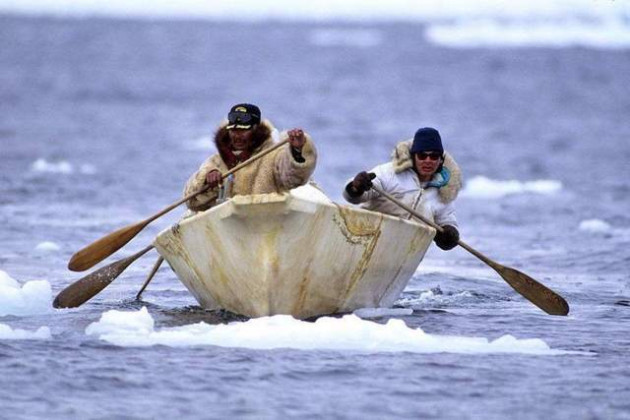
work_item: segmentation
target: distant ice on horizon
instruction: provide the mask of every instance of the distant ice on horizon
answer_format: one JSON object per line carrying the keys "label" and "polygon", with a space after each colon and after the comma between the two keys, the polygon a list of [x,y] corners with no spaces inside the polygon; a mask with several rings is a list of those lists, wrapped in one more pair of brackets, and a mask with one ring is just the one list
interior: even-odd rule
{"label": "distant ice on horizon", "polygon": [[[229,0],[200,1],[196,0],[154,0],[150,2],[134,0],[0,0],[0,12],[31,15],[50,15],[80,18],[94,16],[103,16],[119,18],[166,19],[201,19],[223,21],[259,21],[263,20],[337,22],[376,22],[399,21],[428,23],[425,36],[428,41],[438,45],[455,48],[551,47],[558,48],[578,46],[590,48],[617,49],[630,47],[630,2],[609,0],[516,0],[508,3],[503,0],[454,0],[447,2],[436,0],[415,1],[411,0],[324,0],[316,2],[295,2],[287,0],[273,0],[262,2],[247,0],[236,2]],[[348,45],[362,48],[377,45],[380,41],[379,35],[371,33],[338,33],[333,27],[332,32],[311,33],[311,43],[323,46]]]}
{"label": "distant ice on horizon", "polygon": [[271,0],[264,2],[249,0],[238,1],[224,0],[203,1],[195,0],[154,0],[150,2],[135,0],[110,0],[106,2],[99,0],[0,0],[0,10],[34,14],[40,13],[76,16],[95,15],[186,18],[209,18],[243,20],[261,19],[318,20],[340,19],[359,20],[388,20],[425,21],[449,19],[474,19],[491,17],[505,19],[523,18],[534,19],[545,19],[572,16],[588,18],[604,18],[614,16],[629,16],[630,5],[623,1],[591,0],[515,0],[507,3],[503,0],[453,0],[446,2],[439,0],[390,0],[386,2],[379,0],[322,0],[315,2],[297,2],[286,0]]}
{"label": "distant ice on horizon", "polygon": [[341,318],[322,317],[314,322],[300,321],[288,315],[280,315],[251,319],[245,322],[234,322],[229,324],[211,325],[202,322],[173,328],[156,329],[154,319],[144,306],[141,310],[128,312],[112,310],[103,313],[100,320],[89,325],[85,333],[121,347],[137,347],[164,345],[173,347],[208,346],[235,347],[257,349],[291,348],[305,350],[327,350],[369,352],[461,353],[466,354],[508,353],[540,355],[558,355],[574,353],[561,350],[552,349],[541,339],[519,339],[507,334],[493,341],[481,337],[447,336],[427,334],[419,328],[410,328],[400,319],[390,319],[385,325],[365,320],[353,315],[347,315]]}
{"label": "distant ice on horizon", "polygon": [[469,20],[452,24],[437,24],[427,27],[426,38],[432,43],[448,47],[459,48],[510,47],[534,47],[541,46],[555,48],[578,47],[587,47],[601,49],[624,49],[630,47],[630,25],[620,19],[589,20],[585,21],[579,19],[531,21],[510,21],[504,22],[489,19]]}

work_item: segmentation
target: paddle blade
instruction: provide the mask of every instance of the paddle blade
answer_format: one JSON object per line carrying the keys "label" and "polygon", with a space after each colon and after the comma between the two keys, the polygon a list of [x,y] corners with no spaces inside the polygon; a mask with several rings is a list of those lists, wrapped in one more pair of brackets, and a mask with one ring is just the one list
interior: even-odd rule
{"label": "paddle blade", "polygon": [[553,291],[524,273],[512,268],[503,266],[495,262],[491,265],[511,287],[524,297],[544,311],[548,314],[555,315],[566,316],[569,312],[569,306],[565,299]]}
{"label": "paddle blade", "polygon": [[73,308],[81,305],[93,297],[106,287],[122,273],[130,264],[153,248],[153,244],[130,256],[101,268],[75,282],[60,292],[53,302],[53,307],[58,308]]}
{"label": "paddle blade", "polygon": [[103,237],[80,250],[73,255],[68,264],[68,269],[72,271],[84,271],[92,267],[114,253],[137,235],[148,223],[147,220],[121,228]]}
{"label": "paddle blade", "polygon": [[58,294],[53,303],[53,307],[58,308],[74,308],[81,305],[96,295],[106,287],[122,273],[137,257],[132,256],[103,267],[73,283]]}

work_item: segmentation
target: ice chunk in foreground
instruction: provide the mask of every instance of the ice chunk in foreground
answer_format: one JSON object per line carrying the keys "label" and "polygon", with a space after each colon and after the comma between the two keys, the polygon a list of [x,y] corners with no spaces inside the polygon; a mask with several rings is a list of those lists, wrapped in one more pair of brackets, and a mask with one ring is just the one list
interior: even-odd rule
{"label": "ice chunk in foreground", "polygon": [[46,340],[51,338],[51,333],[49,328],[44,326],[39,328],[35,331],[32,332],[21,329],[13,329],[9,326],[0,322],[0,340]]}
{"label": "ice chunk in foreground", "polygon": [[299,321],[285,314],[220,325],[210,325],[202,322],[173,328],[155,329],[153,320],[146,308],[133,312],[109,311],[103,314],[100,320],[87,327],[86,333],[116,345],[126,347],[161,345],[180,347],[203,345],[260,349],[288,348],[306,350],[330,350],[368,352],[462,353],[468,354],[507,353],[546,355],[578,353],[552,349],[541,339],[520,339],[507,335],[492,341],[481,337],[443,336],[427,334],[419,328],[410,328],[401,320],[391,319],[386,325],[364,320],[354,315],[347,315],[341,318],[323,317],[314,322]]}
{"label": "ice chunk in foreground", "polygon": [[21,316],[26,315],[45,313],[52,310],[52,290],[49,282],[41,280],[37,281],[30,281],[21,286],[16,280],[12,278],[5,272],[0,269],[0,316],[13,315]]}

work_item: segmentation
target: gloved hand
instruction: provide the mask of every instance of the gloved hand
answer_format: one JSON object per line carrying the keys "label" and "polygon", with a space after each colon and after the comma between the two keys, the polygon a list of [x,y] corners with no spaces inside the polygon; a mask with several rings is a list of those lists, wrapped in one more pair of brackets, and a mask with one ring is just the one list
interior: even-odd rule
{"label": "gloved hand", "polygon": [[210,186],[210,190],[216,187],[221,184],[222,180],[222,175],[220,171],[216,169],[214,169],[207,174],[206,175],[206,184]]}
{"label": "gloved hand", "polygon": [[458,230],[454,227],[450,225],[442,225],[443,232],[438,231],[434,237],[434,241],[438,247],[444,250],[449,250],[455,247],[459,240],[459,234]]}
{"label": "gloved hand", "polygon": [[363,171],[356,175],[352,182],[350,182],[347,188],[348,193],[352,196],[357,197],[361,195],[372,187],[372,179],[376,178],[376,174],[372,173],[368,173]]}

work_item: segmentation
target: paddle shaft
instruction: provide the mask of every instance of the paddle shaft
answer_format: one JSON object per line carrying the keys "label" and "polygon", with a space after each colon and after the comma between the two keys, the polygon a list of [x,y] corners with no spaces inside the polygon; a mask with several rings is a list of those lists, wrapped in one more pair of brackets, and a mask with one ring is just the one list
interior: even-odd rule
{"label": "paddle shaft", "polygon": [[[146,219],[142,222],[143,227],[182,204],[199,195],[209,190],[209,186],[205,186],[198,191],[197,191],[188,195],[176,202],[170,205],[154,215]],[[264,150],[245,161],[239,164],[222,175],[222,179],[224,179],[246,166],[261,158],[276,149],[289,142],[289,139],[282,141],[269,148]]]}
{"label": "paddle shaft", "polygon": [[[85,271],[111,255],[126,244],[132,239],[143,229],[153,221],[194,197],[209,190],[210,186],[205,186],[199,190],[188,195],[146,219],[137,223],[123,227],[97,240],[78,251],[73,255],[69,262],[68,267],[71,271]],[[287,139],[280,142],[267,149],[266,149],[231,169],[222,175],[222,180],[234,173],[271,152],[286,144],[289,140]]]}
{"label": "paddle shaft", "polygon": [[136,296],[136,300],[140,300],[143,292],[151,281],[165,259],[161,255],[156,261],[156,262],[153,267],[152,270],[139,291]]}
{"label": "paddle shaft", "polygon": [[[504,266],[494,261],[461,240],[457,244],[462,247],[495,270],[512,288],[532,303],[551,315],[567,315],[569,311],[569,306],[565,299],[553,291],[522,272],[509,267]],[[423,222],[441,232],[443,231],[442,227],[420,214],[410,207],[395,198],[377,186],[373,185],[372,188],[383,196],[408,212]]]}
{"label": "paddle shaft", "polygon": [[[425,217],[407,205],[398,200],[380,188],[373,185],[372,188],[376,191],[408,212],[425,223],[434,228],[440,232],[443,232],[443,228]],[[463,241],[458,239],[458,245],[459,245],[484,262],[493,268],[499,264],[492,260]]]}

